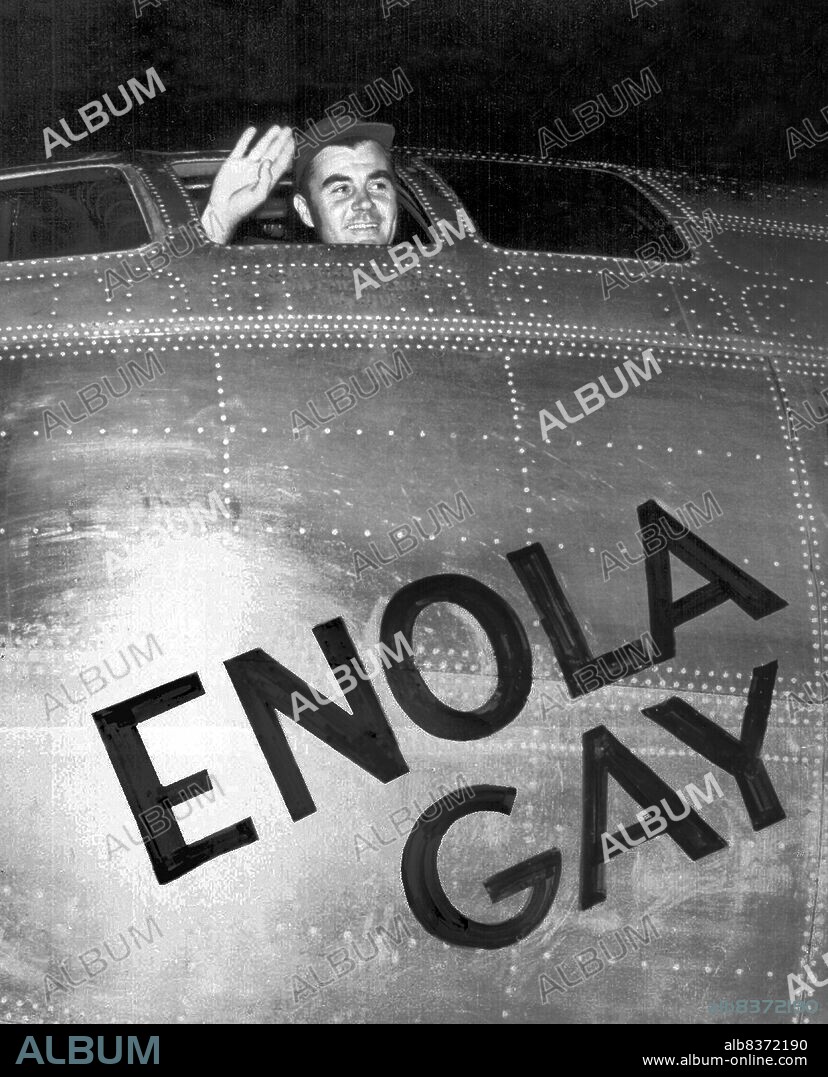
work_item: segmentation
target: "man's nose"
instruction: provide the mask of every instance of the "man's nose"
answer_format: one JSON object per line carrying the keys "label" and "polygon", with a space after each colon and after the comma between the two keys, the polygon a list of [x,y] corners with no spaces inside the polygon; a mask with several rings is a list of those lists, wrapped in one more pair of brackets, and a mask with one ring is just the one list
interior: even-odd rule
{"label": "man's nose", "polygon": [[354,209],[358,209],[363,210],[372,208],[374,204],[366,187],[362,189],[357,191],[355,195],[353,205]]}

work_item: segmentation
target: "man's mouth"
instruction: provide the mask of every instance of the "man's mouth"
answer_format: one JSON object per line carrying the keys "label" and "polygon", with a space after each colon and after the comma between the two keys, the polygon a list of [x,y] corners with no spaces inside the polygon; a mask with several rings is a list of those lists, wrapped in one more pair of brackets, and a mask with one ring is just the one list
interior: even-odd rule
{"label": "man's mouth", "polygon": [[380,226],[379,222],[365,221],[357,221],[346,226],[348,230],[358,233],[365,233],[374,232],[378,230]]}

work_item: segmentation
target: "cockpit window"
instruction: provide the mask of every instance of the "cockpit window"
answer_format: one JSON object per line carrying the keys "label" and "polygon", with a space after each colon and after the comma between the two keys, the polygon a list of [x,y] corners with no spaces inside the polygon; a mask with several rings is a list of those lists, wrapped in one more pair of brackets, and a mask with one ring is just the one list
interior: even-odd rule
{"label": "cockpit window", "polygon": [[118,169],[98,167],[9,179],[0,181],[0,261],[52,258],[73,255],[98,254],[135,248],[147,243],[150,236],[139,206],[124,175]]}
{"label": "cockpit window", "polygon": [[483,239],[508,249],[635,258],[636,249],[666,233],[670,249],[684,251],[677,261],[692,255],[670,221],[637,189],[616,174],[597,170],[495,161],[422,158],[443,178],[469,210]]}
{"label": "cockpit window", "polygon": [[[230,246],[247,246],[280,242],[310,244],[319,242],[315,232],[302,223],[293,206],[294,187],[289,175],[277,184],[263,205],[239,225],[231,241]],[[205,210],[215,176],[221,164],[222,160],[204,161],[175,162],[172,167],[191,199],[199,218]],[[399,176],[397,181],[405,196],[399,199],[397,241],[410,240],[417,234],[426,245],[434,242],[426,231],[427,215],[412,192],[408,189]]]}

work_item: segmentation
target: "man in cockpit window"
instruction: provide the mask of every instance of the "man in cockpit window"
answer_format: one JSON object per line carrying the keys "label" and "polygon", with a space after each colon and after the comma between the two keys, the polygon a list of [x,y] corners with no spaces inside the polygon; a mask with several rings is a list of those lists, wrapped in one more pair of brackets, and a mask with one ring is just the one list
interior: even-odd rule
{"label": "man in cockpit window", "polygon": [[359,123],[343,132],[337,132],[326,117],[302,138],[298,151],[290,127],[272,126],[251,149],[257,129],[248,127],[217,174],[201,221],[208,236],[216,243],[228,244],[239,224],[260,207],[293,163],[294,177],[294,207],[305,225],[314,229],[320,242],[334,244],[390,245],[397,225],[398,195],[390,154],[395,129],[387,124]]}

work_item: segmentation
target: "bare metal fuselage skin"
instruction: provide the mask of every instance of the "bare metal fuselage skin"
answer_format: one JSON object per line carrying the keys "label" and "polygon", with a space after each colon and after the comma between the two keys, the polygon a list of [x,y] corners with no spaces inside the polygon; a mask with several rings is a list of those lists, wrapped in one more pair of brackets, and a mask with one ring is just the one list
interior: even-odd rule
{"label": "bare metal fuselage skin", "polygon": [[[13,1012],[61,1020],[210,1021],[360,1020],[701,1021],[718,999],[787,999],[787,974],[825,952],[824,705],[828,609],[822,552],[827,502],[825,425],[791,431],[787,409],[824,408],[826,191],[726,185],[676,174],[616,169],[675,221],[712,209],[723,229],[693,255],[603,299],[599,269],[617,270],[617,259],[501,250],[476,233],[356,300],[353,274],[373,257],[388,276],[394,269],[385,251],[288,244],[220,248],[208,243],[137,284],[107,293],[105,273],[136,252],[0,264],[0,556],[2,560],[5,989]],[[222,663],[259,646],[327,695],[336,685],[311,628],[342,616],[359,650],[375,650],[384,606],[404,583],[449,571],[474,577],[506,599],[521,617],[533,648],[534,690],[520,718],[488,739],[457,743],[431,737],[406,718],[381,675],[374,682],[411,773],[385,787],[282,717],[318,812],[293,825]],[[677,657],[565,707],[554,653],[505,555],[535,541],[543,545],[597,655],[649,629],[644,563],[603,576],[601,551],[638,553],[636,507],[651,498],[673,511],[708,491],[723,510],[699,536],[789,603],[784,610],[754,622],[730,602],[678,629]],[[555,845],[563,852],[562,886],[547,921],[516,947],[492,953],[448,947],[425,934],[408,911],[398,871],[406,827],[388,820],[395,808],[425,806],[459,780],[518,788],[512,817],[471,816],[449,834],[441,867],[448,892],[470,917],[499,921],[522,906],[520,896],[492,908],[480,880]],[[608,866],[608,900],[585,912],[578,907],[582,733],[601,723],[675,789],[715,772],[725,794],[702,813],[730,847],[695,864],[668,838],[641,845]],[[129,812],[91,713],[196,671],[206,695],[140,727],[162,780],[207,770],[224,793],[181,823],[188,842],[252,816],[260,840],[159,887]],[[780,664],[763,757],[788,818],[754,833],[734,779],[641,716],[641,708],[676,694],[737,736],[752,668],[776,660]],[[472,621],[443,606],[423,614],[414,639],[431,688],[456,707],[475,707],[491,693],[494,672]],[[576,412],[574,391],[651,348],[662,373],[543,441],[537,414],[560,400]],[[157,243],[194,217],[193,208],[164,155],[123,163]],[[391,367],[398,349],[412,371],[349,410],[294,434],[296,411],[331,414],[326,391],[382,360]],[[77,391],[151,352],[164,371],[93,415],[79,414]],[[413,935],[356,967],[338,981],[326,956],[402,916]],[[574,958],[648,915],[659,937],[587,977]],[[77,958],[150,917],[163,936],[85,979]],[[401,171],[433,220],[455,220],[460,202],[412,150]],[[429,509],[463,491],[475,514],[437,532]],[[429,537],[397,557],[387,533],[417,519]],[[639,807],[610,782],[612,828],[632,822]],[[560,964],[570,984],[542,1001],[537,980]],[[78,986],[44,992],[44,978],[62,959]],[[43,414],[64,402],[80,420],[45,432]],[[353,555],[373,544],[388,562],[357,574]],[[676,595],[704,582],[674,560]],[[202,523],[189,506],[225,506]]]}

